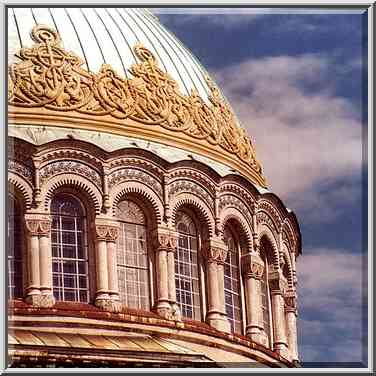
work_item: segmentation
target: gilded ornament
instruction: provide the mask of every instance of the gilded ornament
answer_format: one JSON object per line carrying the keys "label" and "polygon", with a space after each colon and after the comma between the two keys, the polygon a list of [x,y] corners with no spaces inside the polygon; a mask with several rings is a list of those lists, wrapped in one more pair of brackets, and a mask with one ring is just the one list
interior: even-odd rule
{"label": "gilded ornament", "polygon": [[207,76],[206,80],[211,91],[209,106],[194,90],[189,96],[181,94],[176,81],[159,67],[157,60],[150,50],[139,44],[134,47],[135,54],[140,62],[132,65],[129,72],[133,78],[128,79],[120,77],[110,65],[103,65],[98,73],[90,73],[82,68],[83,62],[77,55],[62,48],[60,37],[56,31],[46,26],[36,25],[31,32],[31,37],[37,43],[30,48],[21,48],[17,56],[22,60],[9,66],[8,104],[18,107],[42,107],[56,111],[72,111],[89,115],[109,115],[118,119],[129,119],[152,127],[157,126],[173,131],[179,132],[199,140],[203,140],[214,146],[218,145],[228,152],[235,155],[255,172],[261,182],[265,182],[260,163],[257,161],[252,143],[245,130],[240,127],[232,111],[213,82]]}

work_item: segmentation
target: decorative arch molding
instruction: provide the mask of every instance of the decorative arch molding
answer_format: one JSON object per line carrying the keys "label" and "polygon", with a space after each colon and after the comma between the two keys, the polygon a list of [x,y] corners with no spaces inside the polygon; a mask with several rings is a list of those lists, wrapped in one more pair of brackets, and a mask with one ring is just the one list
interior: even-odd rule
{"label": "decorative arch molding", "polygon": [[83,178],[83,179],[91,181],[96,186],[98,190],[102,190],[102,178],[100,173],[95,169],[91,166],[84,162],[80,160],[71,160],[53,160],[49,163],[40,168],[39,173],[40,183],[43,188],[44,183],[45,184],[55,176],[60,174],[71,173],[76,174]]}
{"label": "decorative arch molding", "polygon": [[251,231],[253,230],[253,226],[252,211],[248,204],[243,200],[233,193],[225,193],[219,196],[219,202],[218,208],[219,212],[219,216],[220,216],[222,211],[228,207],[231,207],[237,210],[241,213],[242,213],[242,217],[248,222],[248,226],[250,227]]}
{"label": "decorative arch molding", "polygon": [[125,168],[118,169],[111,172],[108,177],[108,184],[110,192],[117,189],[115,188],[120,185],[126,182],[129,184],[133,183],[150,188],[158,197],[161,202],[163,199],[163,188],[161,182],[152,175],[146,171],[136,168],[123,167]]}
{"label": "decorative arch molding", "polygon": [[220,229],[223,234],[226,224],[231,220],[235,220],[239,224],[242,231],[242,234],[247,245],[248,249],[253,249],[253,244],[252,229],[251,225],[239,210],[233,207],[227,207],[220,212]]}
{"label": "decorative arch molding", "polygon": [[[254,191],[249,189],[249,184],[247,184],[247,188],[243,182],[243,181],[232,183],[234,182],[229,181],[225,180],[220,183],[220,189],[221,195],[230,194],[234,195],[238,197],[243,201],[251,204],[247,204],[251,213],[254,209],[256,205],[257,197]],[[227,177],[223,178],[227,180]]]}
{"label": "decorative arch molding", "polygon": [[258,226],[258,235],[261,243],[262,238],[265,236],[270,243],[272,248],[273,264],[275,269],[278,270],[279,268],[279,254],[278,243],[275,235],[271,229],[266,224],[262,223]]}
{"label": "decorative arch molding", "polygon": [[175,196],[183,194],[191,194],[198,197],[202,201],[210,208],[210,212],[214,210],[214,198],[206,188],[193,180],[189,179],[177,179],[169,183],[168,188],[168,197],[170,201],[173,201]]}
{"label": "decorative arch molding", "polygon": [[43,187],[41,193],[41,197],[43,197],[44,206],[45,210],[49,210],[50,203],[55,191],[61,187],[70,187],[79,191],[85,192],[90,199],[93,206],[96,214],[100,214],[102,206],[102,195],[98,188],[91,182],[87,179],[81,176],[74,174],[60,174],[50,178],[47,182]]}
{"label": "decorative arch molding", "polygon": [[291,288],[295,287],[294,286],[294,277],[293,269],[291,261],[291,257],[289,252],[287,244],[286,245],[283,241],[281,252],[281,257],[283,257],[286,263],[288,272],[287,281],[288,279],[288,286]]}
{"label": "decorative arch molding", "polygon": [[266,213],[273,223],[275,228],[277,232],[282,226],[283,221],[277,209],[272,203],[264,199],[262,199],[258,201],[257,206],[258,210],[257,214],[257,218],[262,217],[262,212]]}
{"label": "decorative arch molding", "polygon": [[186,206],[190,206],[196,209],[201,216],[207,225],[209,234],[210,237],[214,232],[215,226],[215,222],[213,213],[208,205],[200,198],[193,194],[189,193],[180,193],[173,197],[170,203],[171,211],[171,224],[175,225],[176,214],[180,208]]}
{"label": "decorative arch molding", "polygon": [[294,236],[293,226],[290,222],[289,218],[286,218],[283,224],[282,229],[282,237],[283,241],[287,243],[289,247],[290,252],[293,252],[297,257],[298,253],[298,249],[296,236]]}
{"label": "decorative arch molding", "polygon": [[9,172],[8,175],[8,184],[10,184],[14,189],[22,198],[22,204],[25,210],[30,209],[32,205],[33,197],[33,189],[31,185],[19,176],[13,172]]}
{"label": "decorative arch molding", "polygon": [[116,216],[116,209],[118,204],[122,199],[127,197],[127,195],[132,194],[141,199],[141,201],[145,202],[149,208],[151,208],[155,217],[157,224],[162,223],[163,204],[160,198],[151,188],[144,184],[138,182],[128,181],[117,185],[111,190],[109,195],[110,199],[110,203],[111,211],[114,217]]}

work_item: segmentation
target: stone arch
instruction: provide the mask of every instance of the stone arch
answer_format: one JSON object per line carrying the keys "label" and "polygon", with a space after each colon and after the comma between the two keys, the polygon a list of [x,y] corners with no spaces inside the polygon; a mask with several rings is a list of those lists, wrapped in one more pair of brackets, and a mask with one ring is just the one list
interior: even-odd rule
{"label": "stone arch", "polygon": [[110,202],[112,215],[115,217],[116,215],[116,209],[119,202],[124,198],[131,194],[140,199],[146,206],[148,211],[154,216],[156,224],[160,224],[162,220],[163,210],[163,204],[158,196],[152,189],[145,185],[141,183],[137,182],[131,182],[127,181],[115,186],[110,193]]}
{"label": "stone arch", "polygon": [[183,206],[191,207],[198,213],[207,226],[208,230],[208,235],[209,237],[213,234],[215,226],[214,216],[211,210],[207,204],[203,200],[196,196],[192,194],[188,193],[182,193],[175,196],[170,204],[171,208],[171,221],[174,226],[175,224],[176,214],[180,208],[185,207]]}
{"label": "stone arch", "polygon": [[48,180],[41,193],[41,197],[43,197],[44,201],[44,206],[45,210],[49,210],[50,203],[55,191],[59,188],[64,187],[69,187],[77,190],[86,194],[91,202],[89,202],[93,205],[96,215],[100,214],[102,206],[102,195],[98,188],[91,182],[87,179],[77,175],[73,174],[61,174],[55,176]]}
{"label": "stone arch", "polygon": [[23,209],[26,210],[31,208],[33,199],[33,190],[30,184],[20,177],[12,172],[9,172],[8,177],[8,183],[13,190],[18,193],[18,195],[22,200]]}
{"label": "stone arch", "polygon": [[288,275],[287,276],[288,286],[292,289],[294,285],[293,270],[292,266],[290,253],[289,253],[287,244],[285,243],[283,243],[281,251],[281,256],[279,257],[283,257],[286,263]]}
{"label": "stone arch", "polygon": [[240,226],[241,232],[240,237],[244,238],[244,242],[248,249],[253,249],[253,243],[252,228],[251,226],[241,212],[235,208],[231,207],[227,207],[221,211],[220,216],[220,229],[223,234],[223,232],[227,223],[232,220],[236,222]]}
{"label": "stone arch", "polygon": [[271,230],[268,226],[264,224],[260,224],[259,227],[259,231],[258,235],[260,243],[260,245],[262,240],[265,236],[266,240],[270,243],[271,249],[273,260],[272,260],[274,268],[277,269],[279,268],[279,253],[277,240],[275,236]]}

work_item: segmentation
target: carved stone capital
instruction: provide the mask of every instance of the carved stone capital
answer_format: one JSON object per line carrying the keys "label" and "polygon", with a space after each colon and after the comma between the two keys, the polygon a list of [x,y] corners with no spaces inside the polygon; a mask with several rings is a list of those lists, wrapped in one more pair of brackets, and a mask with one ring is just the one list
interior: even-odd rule
{"label": "carved stone capital", "polygon": [[159,227],[153,231],[153,240],[156,252],[157,251],[161,250],[170,251],[175,251],[176,247],[177,247],[178,235],[175,231],[167,227]]}
{"label": "carved stone capital", "polygon": [[50,235],[51,227],[51,219],[48,215],[38,214],[25,214],[25,223],[27,231],[33,236],[48,236]]}
{"label": "carved stone capital", "polygon": [[115,242],[118,236],[119,230],[119,226],[117,222],[102,220],[96,220],[95,225],[96,239],[98,240],[102,240],[110,242]]}
{"label": "carved stone capital", "polygon": [[116,313],[121,312],[122,308],[122,303],[119,303],[121,302],[110,299],[101,299],[99,298],[95,300],[95,306],[101,309],[102,310],[109,312],[113,312]]}
{"label": "carved stone capital", "polygon": [[282,295],[286,292],[287,286],[287,282],[279,270],[274,270],[270,272],[269,271],[268,278],[270,290],[272,295],[277,294],[282,294]]}
{"label": "carved stone capital", "polygon": [[203,254],[206,259],[208,263],[215,262],[219,264],[223,264],[225,261],[227,257],[227,248],[225,244],[222,240],[218,240],[210,239],[204,243],[203,250]]}
{"label": "carved stone capital", "polygon": [[291,290],[290,290],[286,292],[284,296],[285,306],[285,310],[286,312],[290,312],[297,313],[297,295],[295,291]]}
{"label": "carved stone capital", "polygon": [[264,270],[264,263],[260,256],[256,253],[249,253],[241,257],[241,259],[242,271],[245,277],[248,278],[252,278],[260,280],[262,278]]}

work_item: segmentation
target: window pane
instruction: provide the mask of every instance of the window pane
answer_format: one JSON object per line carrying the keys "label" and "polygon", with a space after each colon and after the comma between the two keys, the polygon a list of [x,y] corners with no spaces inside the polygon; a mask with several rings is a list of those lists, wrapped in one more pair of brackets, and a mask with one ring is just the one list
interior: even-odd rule
{"label": "window pane", "polygon": [[17,298],[23,296],[23,284],[22,261],[22,218],[18,202],[11,196],[9,198],[8,227],[8,289],[10,298]]}
{"label": "window pane", "polygon": [[224,233],[224,240],[228,250],[227,257],[224,264],[224,278],[225,300],[226,313],[231,326],[232,331],[241,334],[242,330],[240,311],[240,290],[239,281],[240,277],[239,268],[239,254],[238,245],[232,233],[228,227],[226,227]]}
{"label": "window pane", "polygon": [[177,302],[183,317],[200,320],[200,306],[199,283],[197,264],[197,232],[193,221],[189,216],[182,212],[178,212],[176,216],[176,227],[179,234],[178,242],[178,246],[175,259],[175,278]]}
{"label": "window pane", "polygon": [[150,309],[149,287],[149,277],[145,218],[141,208],[135,203],[131,201],[125,200],[118,203],[117,214],[120,224],[120,232],[117,242],[117,263],[118,275],[119,293],[121,302],[130,308],[143,309],[147,310]]}
{"label": "window pane", "polygon": [[[53,287],[54,295],[57,300],[88,302],[89,297],[88,294],[87,269],[88,271],[86,218],[80,202],[73,196],[66,194],[59,194],[52,200],[51,209],[52,213],[53,229],[51,239],[53,266]],[[78,274],[82,275],[78,278]]]}

